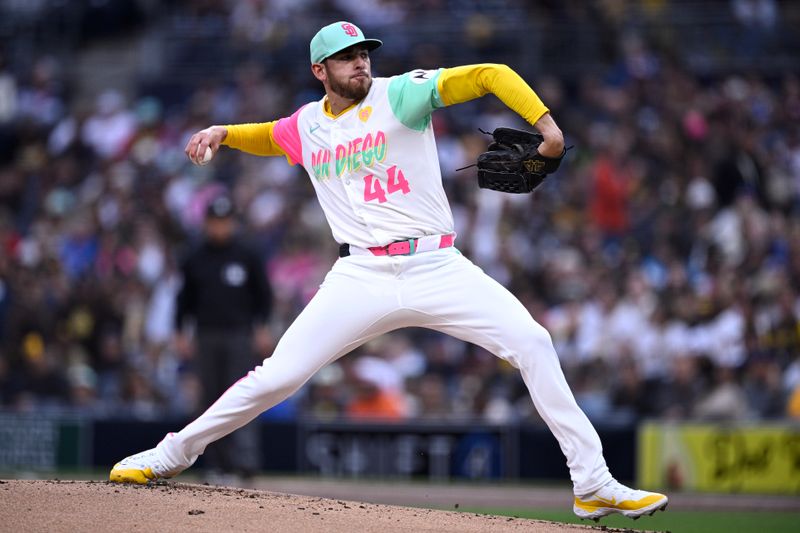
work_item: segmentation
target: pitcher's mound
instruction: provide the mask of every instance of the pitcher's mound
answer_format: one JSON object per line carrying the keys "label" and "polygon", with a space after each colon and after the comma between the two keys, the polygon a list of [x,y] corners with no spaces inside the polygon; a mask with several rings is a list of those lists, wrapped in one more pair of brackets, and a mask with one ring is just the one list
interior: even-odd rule
{"label": "pitcher's mound", "polygon": [[178,483],[138,486],[88,481],[32,481],[10,480],[0,482],[0,523],[5,531],[26,532],[41,531],[56,532],[163,531],[196,533],[207,532],[273,531],[284,533],[420,532],[482,533],[487,532],[538,532],[555,533],[586,532],[589,527],[515,518],[372,504],[249,490]]}

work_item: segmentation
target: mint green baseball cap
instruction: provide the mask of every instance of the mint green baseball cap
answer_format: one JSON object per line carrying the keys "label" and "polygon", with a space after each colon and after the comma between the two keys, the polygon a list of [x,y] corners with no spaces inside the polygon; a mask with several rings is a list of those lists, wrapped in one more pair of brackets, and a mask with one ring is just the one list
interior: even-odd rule
{"label": "mint green baseball cap", "polygon": [[382,45],[382,41],[375,39],[369,39],[365,38],[363,32],[355,25],[346,21],[339,21],[328,25],[319,30],[310,42],[310,58],[312,63],[319,63],[334,54],[356,44],[363,43],[370,51],[375,49]]}

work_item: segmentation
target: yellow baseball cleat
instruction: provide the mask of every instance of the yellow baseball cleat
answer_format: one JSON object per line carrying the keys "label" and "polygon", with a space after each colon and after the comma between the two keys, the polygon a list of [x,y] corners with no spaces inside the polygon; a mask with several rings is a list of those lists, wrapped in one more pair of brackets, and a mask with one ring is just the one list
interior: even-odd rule
{"label": "yellow baseball cleat", "polygon": [[142,470],[133,468],[125,468],[120,461],[112,469],[109,476],[109,481],[120,483],[124,483],[145,484],[152,480],[156,479],[155,475],[149,467]]}
{"label": "yellow baseball cleat", "polygon": [[658,510],[665,510],[668,503],[668,497],[662,494],[632,489],[613,480],[595,492],[584,497],[575,496],[573,511],[580,518],[592,519],[596,521],[600,518],[614,513],[618,513],[630,518],[636,519],[646,514],[652,515]]}
{"label": "yellow baseball cleat", "polygon": [[151,449],[128,457],[114,465],[109,475],[110,482],[140,484],[146,484],[150,481],[154,481],[158,479],[172,477],[173,473],[168,473],[162,464],[158,457],[155,449]]}

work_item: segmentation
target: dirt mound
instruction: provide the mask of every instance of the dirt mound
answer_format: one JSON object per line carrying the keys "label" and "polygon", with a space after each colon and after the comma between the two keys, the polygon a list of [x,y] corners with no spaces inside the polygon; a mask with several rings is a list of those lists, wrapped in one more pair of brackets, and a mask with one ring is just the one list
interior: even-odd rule
{"label": "dirt mound", "polygon": [[142,486],[120,485],[95,481],[28,481],[10,480],[0,482],[0,529],[7,531],[87,532],[165,530],[190,533],[229,531],[274,531],[284,533],[335,532],[415,532],[526,532],[559,533],[582,532],[601,529],[532,520],[364,503],[261,491],[176,483]]}

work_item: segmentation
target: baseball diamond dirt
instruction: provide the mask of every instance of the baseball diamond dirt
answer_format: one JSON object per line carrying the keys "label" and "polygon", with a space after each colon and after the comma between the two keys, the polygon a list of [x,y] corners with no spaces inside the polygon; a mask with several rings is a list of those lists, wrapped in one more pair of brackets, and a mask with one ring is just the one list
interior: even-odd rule
{"label": "baseball diamond dirt", "polygon": [[72,532],[143,531],[164,528],[172,532],[271,531],[284,533],[391,532],[451,532],[455,533],[512,532],[561,533],[600,531],[626,531],[619,529],[572,525],[525,519],[375,504],[261,491],[207,486],[172,482],[143,486],[114,484],[98,481],[34,481],[6,480],[0,483],[0,530],[17,532]]}

